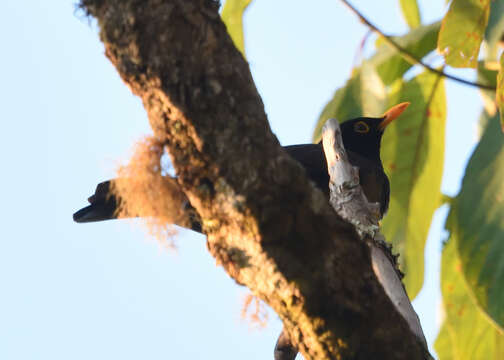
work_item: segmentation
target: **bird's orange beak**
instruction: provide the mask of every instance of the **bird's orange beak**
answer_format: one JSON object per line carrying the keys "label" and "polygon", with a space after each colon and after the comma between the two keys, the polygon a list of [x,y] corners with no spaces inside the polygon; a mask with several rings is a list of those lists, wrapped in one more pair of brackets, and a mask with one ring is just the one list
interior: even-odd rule
{"label": "bird's orange beak", "polygon": [[387,110],[383,116],[384,119],[381,122],[378,126],[381,131],[383,131],[390,123],[401,115],[406,109],[410,104],[410,102],[404,102],[394,106],[388,110]]}

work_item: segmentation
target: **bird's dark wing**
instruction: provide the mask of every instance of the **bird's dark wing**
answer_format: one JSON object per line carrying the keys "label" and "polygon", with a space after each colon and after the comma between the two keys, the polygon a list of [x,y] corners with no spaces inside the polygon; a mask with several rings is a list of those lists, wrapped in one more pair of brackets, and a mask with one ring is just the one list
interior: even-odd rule
{"label": "bird's dark wing", "polygon": [[[389,181],[384,171],[380,161],[372,160],[351,151],[347,151],[350,163],[359,168],[360,183],[369,202],[376,202],[380,203],[380,211],[382,218],[388,208],[390,193],[390,188]],[[306,171],[309,178],[329,197],[329,178],[325,154],[323,150],[323,146],[320,144],[307,144],[287,146],[283,148],[295,159],[302,164]]]}
{"label": "bird's dark wing", "polygon": [[383,187],[383,191],[381,195],[380,205],[380,209],[382,217],[383,217],[388,210],[390,197],[390,183],[388,178],[385,173]]}
{"label": "bird's dark wing", "polygon": [[380,213],[382,218],[388,208],[390,193],[390,185],[387,177],[380,162],[373,161],[360,155],[350,151],[347,151],[351,164],[359,168],[359,173],[360,183],[368,201],[371,202],[378,202],[380,205]]}
{"label": "bird's dark wing", "polygon": [[329,194],[329,177],[325,155],[321,144],[303,144],[299,145],[284,146],[284,148],[288,154],[300,163],[305,168],[307,175],[315,184],[322,191],[328,196]]}

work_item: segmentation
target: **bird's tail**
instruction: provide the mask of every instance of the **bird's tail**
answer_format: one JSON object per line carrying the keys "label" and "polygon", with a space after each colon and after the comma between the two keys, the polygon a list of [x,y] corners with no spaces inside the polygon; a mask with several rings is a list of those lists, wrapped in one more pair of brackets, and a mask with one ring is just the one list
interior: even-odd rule
{"label": "bird's tail", "polygon": [[96,222],[105,220],[116,219],[118,215],[118,209],[120,204],[120,200],[111,190],[113,180],[100,182],[97,186],[94,194],[88,198],[89,205],[81,209],[73,214],[73,220],[79,223]]}
{"label": "bird's tail", "polygon": [[[73,214],[73,220],[78,223],[82,223],[95,222],[114,219],[118,218],[120,212],[120,218],[148,217],[153,214],[140,214],[126,213],[124,208],[120,210],[122,199],[112,190],[115,182],[120,180],[116,179],[113,180],[105,181],[98,184],[94,194],[88,198],[89,205],[79,210]],[[173,224],[202,233],[201,220],[195,209],[191,205],[186,197],[182,194],[173,198],[173,205],[180,209],[178,216],[173,218]],[[171,182],[175,189],[178,185],[175,178],[170,178],[166,180]]]}

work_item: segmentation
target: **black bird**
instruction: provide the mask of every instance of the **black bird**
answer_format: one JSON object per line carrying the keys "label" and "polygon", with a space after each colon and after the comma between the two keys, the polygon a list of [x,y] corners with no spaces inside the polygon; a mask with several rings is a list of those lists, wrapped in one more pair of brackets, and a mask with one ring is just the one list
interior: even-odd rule
{"label": "black bird", "polygon": [[[361,117],[343,122],[341,126],[343,142],[351,163],[359,168],[360,183],[367,198],[370,202],[379,202],[381,218],[388,209],[390,194],[390,187],[388,178],[384,171],[380,156],[380,146],[382,136],[387,125],[395,119],[405,110],[409,103],[401,103],[388,110],[382,117],[376,118]],[[326,159],[321,142],[317,144],[308,144],[285,146],[284,150],[304,167],[308,176],[323,192],[329,196],[329,178]],[[99,183],[94,194],[88,199],[90,205],[76,212],[73,216],[74,221],[81,223],[113,219],[117,217],[116,213],[120,200],[111,192],[111,181]],[[196,231],[201,232],[201,224],[194,218],[189,224],[182,225]]]}
{"label": "black bird", "polygon": [[[409,103],[401,103],[388,110],[382,117],[376,118],[362,117],[346,121],[341,124],[342,137],[344,145],[351,163],[359,168],[360,183],[367,198],[371,202],[378,202],[380,206],[380,218],[384,215],[388,208],[390,195],[390,187],[388,178],[384,171],[380,156],[380,146],[382,136],[387,125],[395,119],[405,110]],[[326,159],[321,142],[317,144],[308,144],[285,146],[284,150],[304,167],[309,178],[329,197],[329,178]],[[76,212],[73,217],[75,222],[90,222],[117,218],[117,210],[121,200],[117,198],[111,190],[111,181],[99,183],[94,194],[89,199],[90,205]],[[297,348],[292,344],[286,332],[282,331],[276,344],[274,354],[275,360],[293,360],[298,352]],[[196,214],[180,225],[191,229],[202,233],[201,225]],[[191,213],[195,213],[190,205],[185,203]]]}

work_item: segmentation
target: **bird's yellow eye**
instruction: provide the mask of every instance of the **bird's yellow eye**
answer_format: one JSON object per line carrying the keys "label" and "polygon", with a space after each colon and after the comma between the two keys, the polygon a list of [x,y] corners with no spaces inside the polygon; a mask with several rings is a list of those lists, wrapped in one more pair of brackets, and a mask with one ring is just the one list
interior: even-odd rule
{"label": "bird's yellow eye", "polygon": [[359,133],[368,133],[370,129],[369,125],[366,122],[362,121],[358,121],[354,126],[354,131],[358,132]]}

